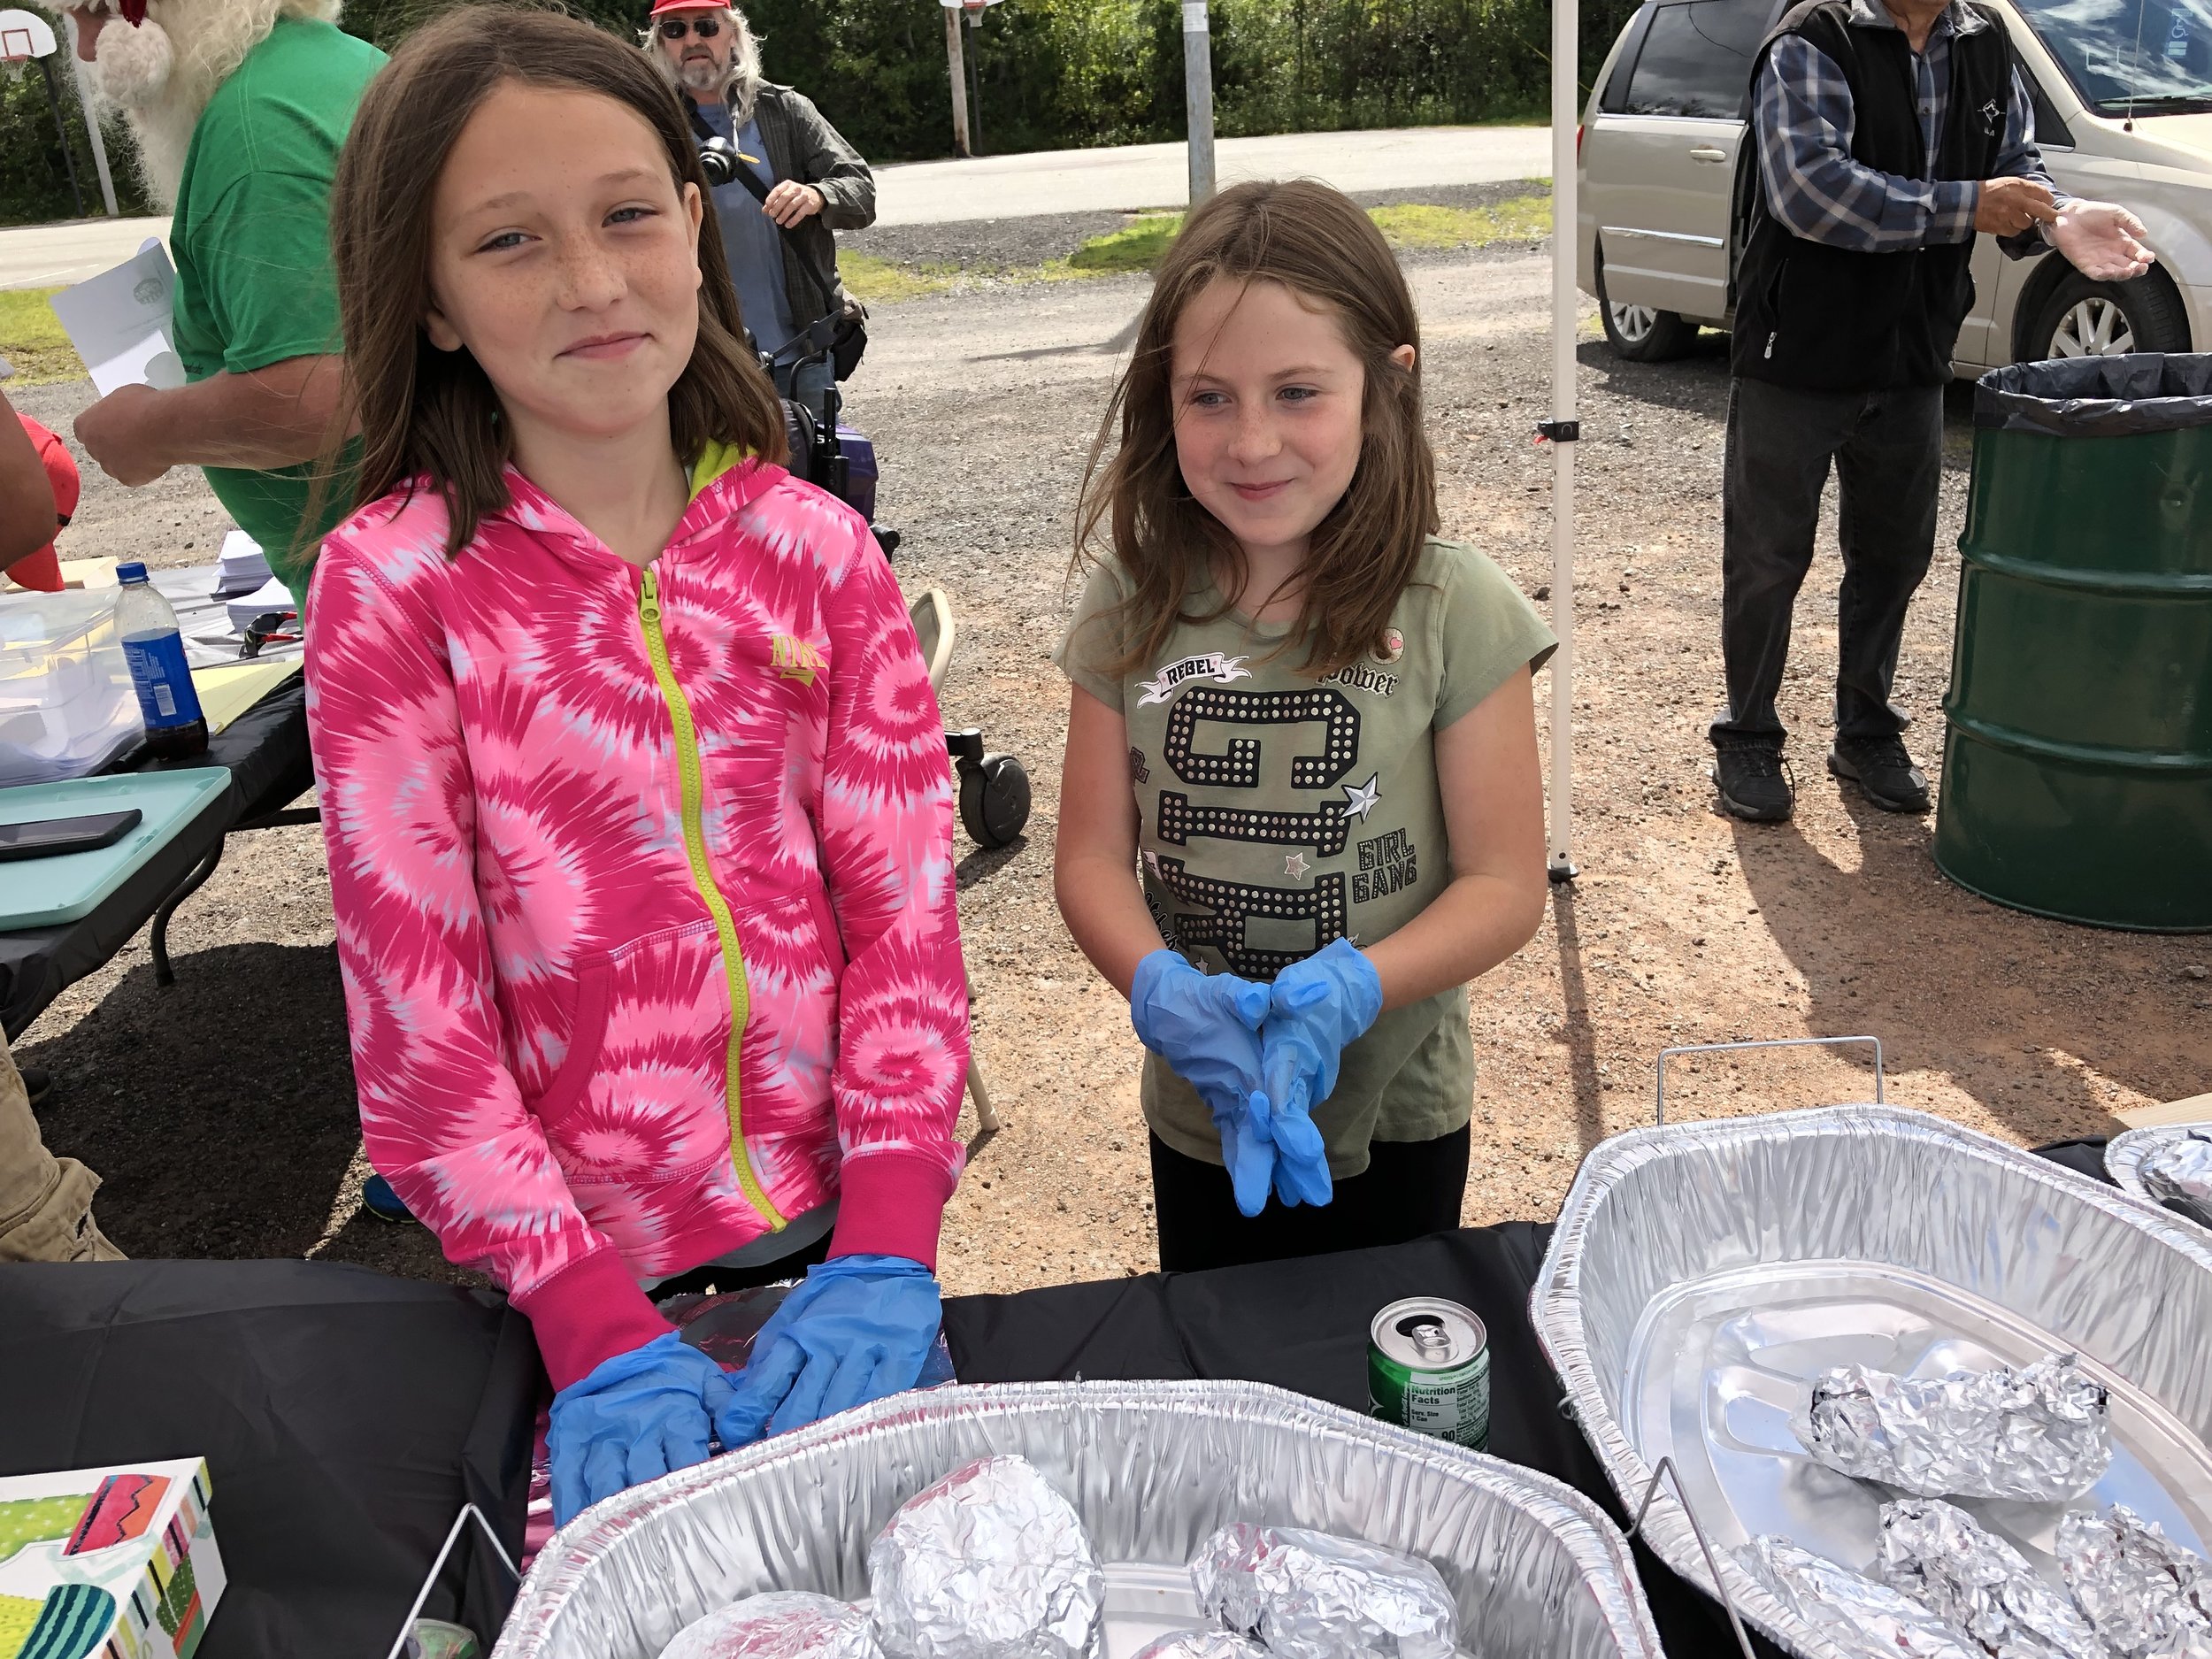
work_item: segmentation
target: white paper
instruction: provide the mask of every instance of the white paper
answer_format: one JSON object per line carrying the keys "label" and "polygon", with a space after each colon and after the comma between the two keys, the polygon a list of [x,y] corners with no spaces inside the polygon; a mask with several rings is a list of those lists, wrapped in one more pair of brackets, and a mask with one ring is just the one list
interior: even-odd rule
{"label": "white paper", "polygon": [[289,592],[280,581],[272,578],[265,585],[250,595],[228,600],[227,608],[233,627],[241,633],[257,617],[267,612],[294,611],[295,603]]}
{"label": "white paper", "polygon": [[97,392],[104,396],[126,385],[144,384],[167,390],[185,384],[185,374],[173,343],[172,307],[175,274],[165,250],[158,242],[149,242],[130,261],[53,296],[50,303],[89,373]]}

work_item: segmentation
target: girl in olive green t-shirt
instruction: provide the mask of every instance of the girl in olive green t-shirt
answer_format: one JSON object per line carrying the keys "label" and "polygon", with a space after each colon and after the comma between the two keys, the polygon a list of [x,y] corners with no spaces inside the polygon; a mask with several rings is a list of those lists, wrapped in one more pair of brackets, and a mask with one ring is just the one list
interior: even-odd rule
{"label": "girl in olive green t-shirt", "polygon": [[1121,437],[1110,461],[1094,453],[1079,517],[1085,547],[1110,532],[1056,658],[1074,683],[1055,871],[1059,907],[1080,948],[1130,1001],[1141,1040],[1163,1268],[1182,1270],[1389,1243],[1456,1226],[1466,1179],[1473,1067],[1464,986],[1532,936],[1547,887],[1531,678],[1555,642],[1527,602],[1479,552],[1438,540],[1432,457],[1422,432],[1416,308],[1393,255],[1364,213],[1326,186],[1291,182],[1240,184],[1194,212],[1164,262],[1107,421]]}

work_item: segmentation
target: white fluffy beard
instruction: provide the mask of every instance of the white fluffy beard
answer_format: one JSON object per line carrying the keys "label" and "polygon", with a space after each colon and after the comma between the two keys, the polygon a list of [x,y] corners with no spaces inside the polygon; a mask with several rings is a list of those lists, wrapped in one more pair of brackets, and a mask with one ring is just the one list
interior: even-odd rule
{"label": "white fluffy beard", "polygon": [[97,97],[126,116],[136,141],[140,175],[162,208],[173,210],[195,127],[215,92],[284,15],[337,20],[340,0],[150,0],[144,22],[135,28],[118,14],[102,27],[87,76]]}

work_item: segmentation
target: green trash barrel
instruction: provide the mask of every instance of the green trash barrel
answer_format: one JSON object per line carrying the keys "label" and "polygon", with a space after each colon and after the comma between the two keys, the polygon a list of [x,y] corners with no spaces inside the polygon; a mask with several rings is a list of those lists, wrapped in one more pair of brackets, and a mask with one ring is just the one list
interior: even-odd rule
{"label": "green trash barrel", "polygon": [[1962,560],[1934,861],[1960,886],[2010,907],[2069,920],[2142,931],[2212,931],[2212,355],[2136,355],[2015,365],[1984,376],[1977,388],[1971,487]]}

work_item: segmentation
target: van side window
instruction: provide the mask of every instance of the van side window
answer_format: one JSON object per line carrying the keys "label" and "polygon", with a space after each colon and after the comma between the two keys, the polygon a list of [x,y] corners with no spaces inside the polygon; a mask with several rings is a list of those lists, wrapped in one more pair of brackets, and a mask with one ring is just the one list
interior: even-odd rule
{"label": "van side window", "polygon": [[1759,0],[1686,0],[1655,7],[1627,88],[1626,111],[1628,114],[1738,119],[1744,114],[1753,60],[1767,29],[1770,8]]}

